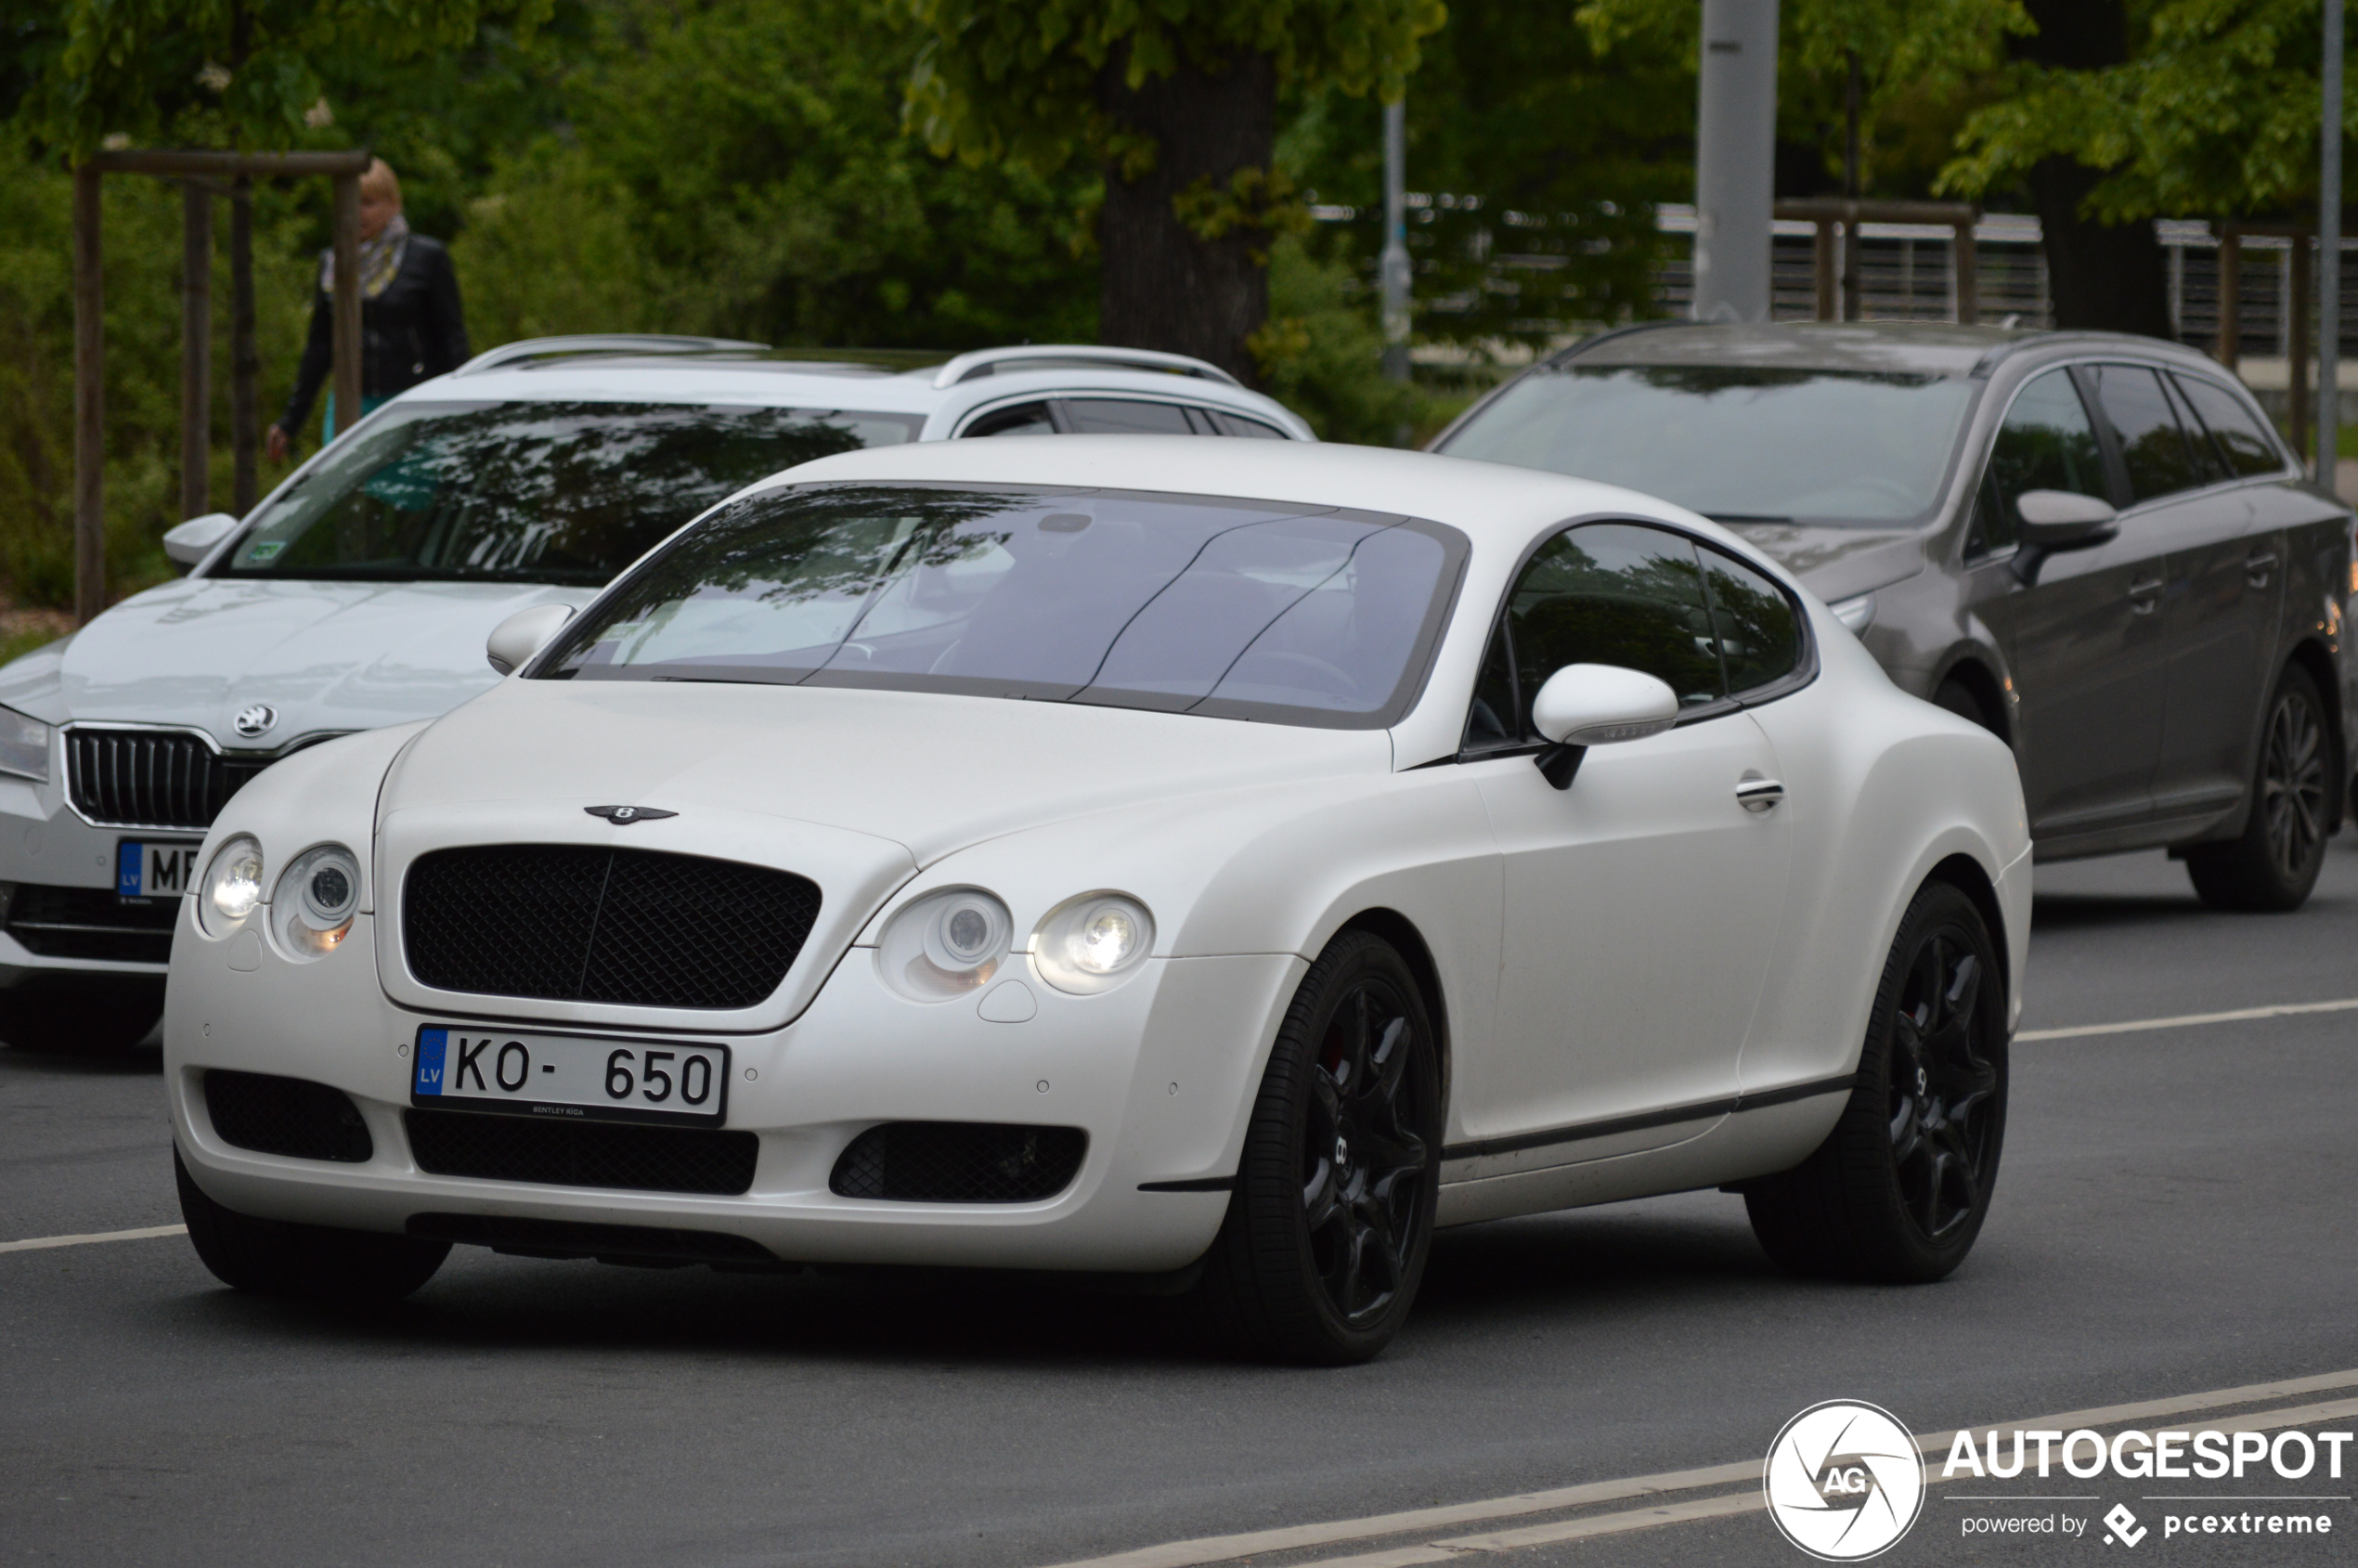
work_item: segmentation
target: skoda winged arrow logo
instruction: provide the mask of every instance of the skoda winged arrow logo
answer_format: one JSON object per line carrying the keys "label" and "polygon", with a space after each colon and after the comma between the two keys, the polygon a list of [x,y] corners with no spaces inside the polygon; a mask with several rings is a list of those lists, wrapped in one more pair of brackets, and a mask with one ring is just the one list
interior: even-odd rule
{"label": "skoda winged arrow logo", "polygon": [[637,822],[671,818],[677,816],[677,812],[658,809],[628,805],[602,805],[583,808],[588,814],[605,819],[615,825],[623,826]]}
{"label": "skoda winged arrow logo", "polygon": [[258,703],[247,706],[237,713],[232,721],[232,728],[239,736],[251,739],[260,737],[274,726],[279,716],[270,705]]}

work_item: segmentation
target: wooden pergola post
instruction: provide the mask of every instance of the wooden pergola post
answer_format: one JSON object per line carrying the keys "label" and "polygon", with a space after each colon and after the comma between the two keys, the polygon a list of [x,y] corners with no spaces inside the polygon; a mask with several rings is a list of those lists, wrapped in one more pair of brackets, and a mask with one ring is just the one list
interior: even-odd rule
{"label": "wooden pergola post", "polygon": [[[1981,214],[1977,206],[1961,202],[1900,201],[1850,201],[1834,197],[1776,201],[1771,212],[1777,220],[1807,222],[1815,225],[1816,318],[1821,321],[1861,318],[1863,285],[1859,266],[1862,224],[1874,222],[1948,227],[1954,234],[1953,275],[1957,283],[1956,319],[1967,325],[1977,321],[1977,269],[1973,248],[1975,227]],[[1834,236],[1837,224],[1842,229],[1839,255]]]}
{"label": "wooden pergola post", "polygon": [[1834,222],[1827,216],[1815,220],[1813,248],[1814,298],[1815,319],[1821,322],[1835,320],[1836,281]]}
{"label": "wooden pergola post", "polygon": [[73,295],[75,311],[74,481],[75,606],[78,624],[85,624],[105,610],[103,297],[101,178],[110,172],[184,180],[183,378],[181,501],[184,513],[194,514],[207,500],[210,368],[210,196],[196,184],[209,178],[232,180],[232,217],[234,434],[240,450],[237,504],[241,512],[253,505],[253,327],[250,232],[250,182],[254,177],[327,175],[335,179],[335,381],[344,424],[356,418],[360,400],[360,301],[357,264],[358,180],[371,162],[368,151],[247,154],[221,151],[124,151],[99,153],[73,166]]}
{"label": "wooden pergola post", "polygon": [[2240,355],[2240,301],[2241,232],[2235,225],[2213,225],[2219,240],[2217,296],[2218,302],[2218,335],[2215,356],[2222,365],[2232,369],[2238,365]]}
{"label": "wooden pergola post", "polygon": [[209,461],[211,365],[212,190],[205,181],[191,177],[183,182],[184,237],[182,288],[183,330],[182,334],[180,513],[184,521],[211,512]]}
{"label": "wooden pergola post", "polygon": [[2290,284],[2287,337],[2288,388],[2288,421],[2293,449],[2305,465],[2310,460],[2309,442],[2312,421],[2312,397],[2309,345],[2312,288],[2311,268],[2312,236],[2297,232],[2289,238],[2289,266]]}
{"label": "wooden pergola post", "polygon": [[1978,323],[1978,281],[1976,235],[1978,214],[1977,209],[1972,215],[1961,218],[1953,225],[1952,257],[1952,276],[1955,287],[1957,323],[1970,325]]}

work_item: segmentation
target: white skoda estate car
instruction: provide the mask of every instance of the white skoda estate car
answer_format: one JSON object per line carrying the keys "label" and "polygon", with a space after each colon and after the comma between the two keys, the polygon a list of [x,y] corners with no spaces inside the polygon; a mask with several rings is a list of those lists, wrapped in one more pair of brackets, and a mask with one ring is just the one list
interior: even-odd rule
{"label": "white skoda estate car", "polygon": [[1196,1289],[1249,1347],[1312,1363],[1373,1355],[1408,1313],[1435,1226],[1676,1190],[1737,1186],[1769,1251],[1793,1267],[1882,1281],[1937,1278],[1960,1263],[1984,1222],[2003,1138],[2008,1050],[2028,927],[2029,844],[2012,753],[1981,727],[1898,692],[1850,634],[1762,552],[1675,506],[1555,474],[1362,447],[1107,439],[873,448],[810,462],[735,496],[641,561],[582,610],[528,608],[489,640],[509,678],[448,715],[315,745],[248,784],[208,832],[175,936],[163,1046],[184,1209],[199,1255],[237,1288],[380,1301],[418,1289],[456,1242],[549,1255],[760,1267],[898,1263],[1128,1273]]}
{"label": "white skoda estate car", "polygon": [[65,1049],[131,1043],[158,1018],[170,935],[199,838],[230,796],[268,765],[330,736],[436,716],[493,684],[481,654],[487,630],[522,606],[583,604],[617,572],[698,512],[753,480],[828,452],[963,436],[1091,432],[1310,439],[1300,419],[1203,362],[1148,352],[1048,345],[963,354],[791,355],[719,340],[623,337],[544,340],[510,344],[400,396],[292,474],[240,525],[225,514],[183,525],[166,542],[191,576],[121,603],[77,634],[0,670],[0,1041]]}

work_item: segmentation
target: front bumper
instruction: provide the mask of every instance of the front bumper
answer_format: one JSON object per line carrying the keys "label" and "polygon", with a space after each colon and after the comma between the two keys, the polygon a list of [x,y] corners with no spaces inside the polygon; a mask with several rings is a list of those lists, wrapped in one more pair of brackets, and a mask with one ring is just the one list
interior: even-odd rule
{"label": "front bumper", "polygon": [[[0,883],[14,888],[29,887],[91,895],[103,906],[113,903],[118,844],[124,839],[198,843],[204,835],[195,831],[148,831],[92,826],[67,806],[58,782],[41,786],[14,777],[0,777]],[[101,990],[130,975],[161,980],[168,971],[165,962],[92,956],[93,952],[118,952],[129,946],[121,936],[139,932],[139,922],[124,921],[116,936],[94,929],[76,941],[74,933],[26,929],[27,918],[38,920],[43,912],[13,898],[0,918],[0,991],[19,988]],[[86,923],[78,912],[68,912],[66,926]]]}
{"label": "front bumper", "polygon": [[[985,1021],[973,999],[926,1006],[900,1000],[875,977],[872,949],[851,948],[802,1016],[773,1032],[724,1037],[733,1058],[726,1127],[754,1132],[760,1145],[749,1191],[732,1197],[621,1190],[432,1174],[420,1169],[407,1136],[411,1044],[420,1023],[473,1021],[398,1008],[384,996],[372,965],[373,932],[356,929],[340,951],[312,964],[292,964],[251,929],[220,940],[200,932],[185,911],[172,965],[164,1032],[166,1084],[175,1137],[192,1176],[216,1202],[257,1217],[399,1233],[415,1214],[462,1215],[692,1230],[744,1238],[786,1262],[1152,1272],[1184,1267],[1208,1249],[1228,1205],[1225,1190],[1140,1191],[1142,1184],[1215,1180],[1232,1174],[1270,1042],[1304,966],[1294,954],[1152,960],[1132,982],[1099,996],[1068,997],[1037,979],[1020,955],[1004,969],[1030,988],[1038,1012],[1020,1024]],[[887,1121],[1080,1127],[1089,1141],[1079,1173],[1063,1191],[1041,1202],[958,1204],[852,1199],[830,1190],[836,1161],[861,1133]],[[209,1117],[202,1079],[209,1068],[270,1074],[326,1084],[349,1095],[368,1126],[374,1151],[366,1162],[344,1164],[253,1152],[225,1141]],[[497,1021],[548,1032],[582,1032],[527,1017],[528,1003],[512,1003]]]}

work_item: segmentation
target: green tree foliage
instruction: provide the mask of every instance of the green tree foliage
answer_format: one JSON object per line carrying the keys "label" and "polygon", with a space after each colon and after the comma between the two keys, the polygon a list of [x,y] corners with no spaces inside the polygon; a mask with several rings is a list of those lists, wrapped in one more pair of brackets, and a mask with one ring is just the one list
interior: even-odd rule
{"label": "green tree foliage", "polygon": [[75,156],[86,156],[114,136],[142,145],[163,140],[279,149],[299,139],[325,94],[322,74],[330,60],[362,60],[393,65],[465,48],[486,19],[507,19],[525,35],[550,14],[552,0],[63,0],[60,45],[45,51],[45,70],[29,96],[32,114],[48,137]]}
{"label": "green tree foliage", "polygon": [[[1969,196],[2020,182],[2042,161],[2059,157],[2104,173],[2083,201],[2088,216],[2116,224],[2159,215],[2262,214],[2313,197],[2316,189],[2322,27],[2314,0],[2164,0],[2129,7],[2129,59],[2099,70],[2075,70],[2027,59],[2009,71],[2002,97],[1975,113],[1963,131],[1963,154],[1945,174],[1947,187]],[[2358,124],[2358,102],[2345,109]]]}

